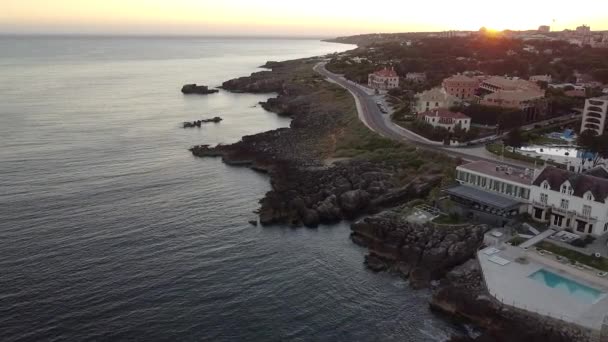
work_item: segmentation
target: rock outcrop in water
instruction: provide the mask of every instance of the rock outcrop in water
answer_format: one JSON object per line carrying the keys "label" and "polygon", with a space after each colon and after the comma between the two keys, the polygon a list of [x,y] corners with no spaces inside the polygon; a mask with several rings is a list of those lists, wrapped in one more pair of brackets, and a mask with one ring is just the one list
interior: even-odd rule
{"label": "rock outcrop in water", "polygon": [[184,94],[195,94],[204,95],[211,94],[219,92],[219,90],[215,89],[209,89],[208,86],[193,84],[187,84],[182,87],[181,92]]}
{"label": "rock outcrop in water", "polygon": [[366,258],[366,265],[374,271],[395,270],[405,277],[409,277],[411,286],[415,288],[427,287],[432,280],[441,278],[454,267],[463,263],[473,257],[483,241],[485,226],[464,225],[456,226],[448,226],[429,224],[421,225],[408,222],[402,213],[387,211],[378,215],[365,218],[353,224],[351,238],[354,242],[369,249],[369,254]]}
{"label": "rock outcrop in water", "polygon": [[198,120],[191,122],[184,122],[183,124],[183,128],[188,128],[201,127],[202,124],[207,123],[219,123],[224,120],[220,117],[215,117],[211,119],[206,119]]}

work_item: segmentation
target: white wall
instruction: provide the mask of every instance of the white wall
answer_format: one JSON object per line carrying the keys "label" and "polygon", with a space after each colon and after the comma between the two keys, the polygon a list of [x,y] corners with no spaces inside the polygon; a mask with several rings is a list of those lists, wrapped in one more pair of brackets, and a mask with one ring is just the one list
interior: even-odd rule
{"label": "white wall", "polygon": [[[567,210],[575,212],[581,215],[583,214],[583,206],[587,205],[591,207],[591,217],[596,217],[598,222],[593,222],[593,229],[592,233],[595,235],[601,235],[605,233],[605,226],[608,221],[608,204],[570,195],[536,186],[532,186],[531,191],[531,202],[541,202],[541,194],[547,194],[547,205],[557,208],[561,208],[561,200],[565,199],[569,201]],[[552,217],[547,217],[552,227],[564,229],[569,228],[573,230],[573,232],[581,234],[587,233],[588,226],[587,225],[585,233],[580,232],[576,230],[577,227],[576,218],[572,217],[570,221],[570,225],[567,225],[566,219],[564,219],[561,227],[554,227]],[[530,205],[530,215],[534,215],[534,205]],[[557,212],[557,214],[568,217],[570,216]]]}

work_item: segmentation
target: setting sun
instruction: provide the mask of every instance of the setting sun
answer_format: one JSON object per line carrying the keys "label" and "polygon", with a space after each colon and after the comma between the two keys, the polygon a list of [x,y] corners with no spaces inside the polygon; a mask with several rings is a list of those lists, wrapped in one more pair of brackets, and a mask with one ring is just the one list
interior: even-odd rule
{"label": "setting sun", "polygon": [[35,32],[126,33],[217,34],[332,35],[377,32],[476,30],[483,26],[497,30],[512,29],[517,30],[534,29],[541,25],[551,25],[555,31],[587,24],[597,30],[608,29],[608,22],[602,15],[608,12],[608,1],[581,0],[574,6],[564,1],[533,1],[512,0],[508,7],[489,6],[486,2],[468,0],[458,1],[420,2],[389,0],[380,0],[373,3],[359,0],[345,1],[330,1],[312,0],[305,3],[273,0],[255,2],[242,0],[209,1],[183,0],[134,0],[130,1],[102,0],[79,1],[75,0],[4,0],[0,6],[0,32]]}

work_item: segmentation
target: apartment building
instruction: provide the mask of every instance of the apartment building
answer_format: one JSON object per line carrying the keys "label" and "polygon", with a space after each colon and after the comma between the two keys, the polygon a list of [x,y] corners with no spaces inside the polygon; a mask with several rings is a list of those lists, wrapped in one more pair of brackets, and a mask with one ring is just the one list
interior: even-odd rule
{"label": "apartment building", "polygon": [[477,90],[479,86],[479,79],[470,77],[460,74],[444,79],[442,86],[448,94],[455,96],[463,100],[471,100],[475,98]]}
{"label": "apartment building", "polygon": [[585,107],[583,112],[583,116],[581,128],[581,133],[587,130],[591,130],[595,131],[599,135],[605,134],[606,126],[606,120],[608,113],[608,94],[603,96],[589,99],[586,100]]}

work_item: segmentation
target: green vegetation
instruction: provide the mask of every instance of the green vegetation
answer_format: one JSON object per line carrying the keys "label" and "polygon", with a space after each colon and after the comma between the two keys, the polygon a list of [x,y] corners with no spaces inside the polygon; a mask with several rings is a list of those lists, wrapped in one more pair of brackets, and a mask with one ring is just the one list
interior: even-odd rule
{"label": "green vegetation", "polygon": [[527,135],[527,142],[531,144],[542,145],[566,145],[567,143],[565,140],[546,137],[547,136],[532,133]]}
{"label": "green vegetation", "polygon": [[542,166],[546,164],[562,168],[566,167],[564,165],[553,161],[546,161],[538,157],[533,157],[510,151],[506,146],[503,149],[503,145],[498,143],[495,143],[486,145],[486,150],[498,156],[503,156],[508,159],[516,160],[532,164],[536,163],[537,166]]}
{"label": "green vegetation", "polygon": [[526,114],[520,110],[493,106],[489,106],[477,104],[472,104],[468,106],[457,106],[450,109],[452,110],[461,112],[470,117],[475,124],[497,126],[501,130],[505,130],[524,125],[526,122]]}
{"label": "green vegetation", "polygon": [[426,150],[420,150],[415,146],[383,137],[372,131],[359,120],[354,100],[352,96],[348,91],[337,85],[325,81],[317,82],[317,76],[311,71],[303,72],[295,76],[299,83],[314,84],[320,102],[331,103],[337,113],[336,118],[340,124],[335,125],[336,129],[326,136],[322,143],[327,158],[353,158],[394,165],[398,171],[395,176],[404,185],[418,175],[430,173],[430,171],[443,173],[445,179],[450,179],[456,164],[453,159],[442,153]]}
{"label": "green vegetation", "polygon": [[516,236],[507,242],[514,246],[518,246],[522,244],[524,242],[528,240],[529,239],[524,238],[520,236]]}
{"label": "green vegetation", "polygon": [[475,128],[471,128],[468,132],[463,130],[458,126],[455,127],[454,131],[449,131],[442,127],[435,127],[424,121],[420,120],[412,120],[408,121],[404,120],[400,123],[408,129],[428,139],[435,141],[441,141],[447,144],[452,140],[455,140],[460,142],[464,142],[476,139],[479,135],[479,130]]}
{"label": "green vegetation", "polygon": [[608,134],[598,135],[595,130],[586,130],[580,134],[577,139],[577,145],[586,152],[595,155],[593,162],[594,166],[598,165],[600,161],[604,158],[608,158]]}
{"label": "green vegetation", "polygon": [[459,216],[461,215],[455,214],[451,214],[449,215],[441,215],[433,220],[432,222],[437,224],[446,225],[455,225],[464,224],[468,222]]}
{"label": "green vegetation", "polygon": [[531,157],[514,152],[509,151],[506,147],[501,144],[495,143],[486,145],[486,150],[496,155],[500,156],[504,156],[505,158],[517,160],[525,162],[532,164],[536,163],[539,167],[540,166],[544,165],[544,161],[539,157]]}
{"label": "green vegetation", "polygon": [[602,271],[608,271],[608,259],[602,257],[598,258],[593,255],[587,255],[571,249],[563,247],[561,247],[549,242],[544,241],[536,245],[538,248],[546,250],[558,255],[565,257],[572,261],[575,261]]}

